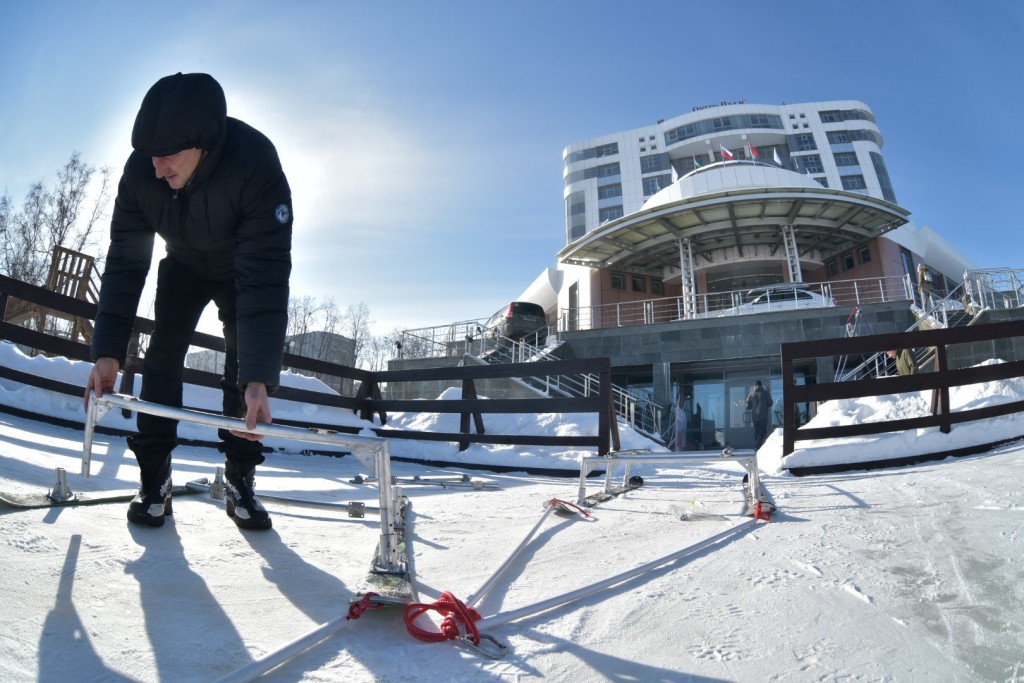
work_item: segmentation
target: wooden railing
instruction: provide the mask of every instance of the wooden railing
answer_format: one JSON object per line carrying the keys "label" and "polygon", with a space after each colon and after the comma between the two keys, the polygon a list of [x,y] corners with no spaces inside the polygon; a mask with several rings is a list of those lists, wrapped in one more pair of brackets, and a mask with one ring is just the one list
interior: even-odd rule
{"label": "wooden railing", "polygon": [[[291,369],[350,379],[359,386],[354,397],[280,386],[273,399],[348,409],[367,420],[378,419],[377,434],[391,438],[457,442],[463,451],[472,443],[555,446],[595,449],[601,456],[619,448],[611,388],[611,364],[608,358],[477,366],[373,372],[286,353],[283,364]],[[491,400],[478,398],[475,381],[505,378],[552,376],[581,373],[598,376],[596,391],[587,396],[571,397]],[[562,436],[486,433],[485,414],[547,413],[594,413],[599,421],[594,435]],[[94,321],[97,305],[37,287],[0,275],[0,321],[11,297]],[[0,338],[45,353],[88,362],[89,345],[6,322],[0,322]],[[381,387],[398,383],[441,380],[462,386],[461,400],[389,400],[382,396]],[[386,428],[388,411],[460,414],[460,432],[440,433]],[[82,397],[83,387],[38,377],[0,366],[0,377],[70,395]],[[120,393],[133,394],[137,374],[141,371],[141,358],[129,354],[122,375]],[[218,389],[220,374],[185,368],[185,383]],[[192,336],[192,346],[224,352],[223,338],[198,332]],[[361,428],[328,424],[275,420],[281,424],[354,433]],[[153,332],[154,321],[137,316],[133,332],[134,339]]]}
{"label": "wooden railing", "polygon": [[[852,437],[938,426],[943,433],[949,433],[954,424],[1024,412],[1024,400],[954,412],[950,410],[949,394],[952,387],[1024,377],[1024,360],[1012,360],[1002,363],[962,368],[950,367],[949,346],[954,345],[997,341],[1024,337],[1024,322],[1014,321],[957,328],[906,332],[781,344],[783,396],[783,456],[792,454],[798,441]],[[869,354],[894,349],[932,347],[936,350],[933,372],[924,369],[917,375],[875,378],[852,381],[796,385],[794,370],[796,361],[848,355]],[[796,409],[798,404],[922,391],[932,390],[932,415],[842,426],[810,428],[796,426]]]}

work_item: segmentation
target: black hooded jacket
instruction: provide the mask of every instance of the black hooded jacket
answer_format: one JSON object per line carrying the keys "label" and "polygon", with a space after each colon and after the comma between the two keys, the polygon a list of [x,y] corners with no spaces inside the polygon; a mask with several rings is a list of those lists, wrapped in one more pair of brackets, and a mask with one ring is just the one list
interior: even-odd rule
{"label": "black hooded jacket", "polygon": [[[215,80],[204,74],[179,74],[159,80],[145,97],[132,134],[133,152],[125,165],[113,211],[111,233],[92,343],[92,358],[112,357],[124,363],[134,319],[152,258],[156,234],[166,242],[167,257],[201,279],[218,282],[234,281],[237,297],[239,385],[255,380],[274,387],[278,384],[286,329],[289,289],[292,216],[290,189],[274,147],[266,136],[245,123],[226,116],[223,92]],[[169,155],[196,146],[206,152],[188,185],[177,191],[155,175],[152,157]]]}

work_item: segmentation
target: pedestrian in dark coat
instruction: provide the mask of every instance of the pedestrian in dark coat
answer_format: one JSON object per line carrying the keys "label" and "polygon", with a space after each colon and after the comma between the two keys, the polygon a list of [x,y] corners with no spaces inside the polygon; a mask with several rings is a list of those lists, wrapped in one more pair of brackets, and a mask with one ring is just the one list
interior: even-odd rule
{"label": "pedestrian in dark coat", "polygon": [[[290,189],[273,143],[245,122],[226,116],[226,100],[220,85],[209,74],[177,74],[160,79],[146,94],[131,132],[134,151],[127,161],[118,188],[91,349],[94,364],[85,394],[112,392],[118,371],[123,367],[140,298],[150,266],[156,235],[161,236],[167,251],[159,265],[154,318],[157,325],[143,359],[142,400],[181,407],[184,358],[204,307],[214,301],[223,327],[226,350],[222,384],[224,415],[245,418],[247,429],[272,421],[268,394],[279,382],[287,320],[291,258],[292,210]],[[127,440],[140,465],[141,488],[129,507],[130,522],[159,527],[170,513],[171,452],[177,441],[175,420],[138,413],[138,432]],[[255,466],[264,461],[259,435],[219,430],[220,448],[226,455],[227,511],[239,527],[269,529],[272,522],[253,491]]]}
{"label": "pedestrian in dark coat", "polygon": [[747,397],[746,402],[747,409],[751,411],[751,417],[754,429],[755,449],[759,448],[767,438],[767,427],[771,417],[771,411],[773,400],[769,391],[763,387],[761,380],[757,380],[753,388]]}
{"label": "pedestrian in dark coat", "polygon": [[910,350],[906,349],[900,349],[898,350],[891,350],[887,352],[888,358],[894,360],[898,375],[903,376],[916,374],[918,370],[918,366],[916,360]]}

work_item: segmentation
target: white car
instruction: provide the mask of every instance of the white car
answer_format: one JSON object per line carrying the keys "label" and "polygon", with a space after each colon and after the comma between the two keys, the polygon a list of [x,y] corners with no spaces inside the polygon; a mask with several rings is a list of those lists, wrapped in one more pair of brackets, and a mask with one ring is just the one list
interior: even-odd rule
{"label": "white car", "polygon": [[748,301],[740,305],[725,309],[718,313],[718,317],[766,312],[770,311],[833,307],[836,305],[834,299],[808,289],[806,285],[788,284],[750,290],[747,294]]}

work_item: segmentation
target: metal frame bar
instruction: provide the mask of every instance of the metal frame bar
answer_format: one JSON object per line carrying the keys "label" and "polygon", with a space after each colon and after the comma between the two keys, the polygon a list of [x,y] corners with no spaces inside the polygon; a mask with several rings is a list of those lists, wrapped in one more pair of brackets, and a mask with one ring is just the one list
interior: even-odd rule
{"label": "metal frame bar", "polygon": [[86,419],[82,461],[82,475],[89,478],[95,426],[111,408],[119,408],[212,427],[297,441],[343,446],[349,449],[370,471],[377,480],[379,493],[381,529],[379,544],[379,564],[373,569],[382,573],[403,573],[406,568],[399,552],[395,526],[397,501],[402,491],[392,483],[389,441],[385,438],[356,435],[315,428],[304,428],[263,423],[252,429],[246,428],[245,420],[181,408],[175,408],[141,400],[133,396],[113,393],[97,397],[91,394]]}
{"label": "metal frame bar", "polygon": [[761,489],[756,453],[751,451],[750,455],[735,456],[732,451],[727,451],[720,455],[714,455],[673,452],[664,454],[650,454],[649,452],[622,451],[604,456],[585,456],[580,459],[580,474],[577,504],[582,505],[586,503],[586,478],[590,471],[600,464],[606,465],[604,492],[611,492],[614,469],[617,464],[624,464],[623,484],[627,484],[632,463],[663,464],[679,465],[688,464],[702,464],[728,462],[737,462],[743,466],[747,474],[753,503],[757,498]]}

